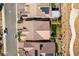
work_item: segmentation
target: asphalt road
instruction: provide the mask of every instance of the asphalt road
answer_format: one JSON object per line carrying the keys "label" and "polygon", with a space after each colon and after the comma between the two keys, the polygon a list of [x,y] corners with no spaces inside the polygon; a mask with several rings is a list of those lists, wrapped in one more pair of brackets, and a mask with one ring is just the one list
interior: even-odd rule
{"label": "asphalt road", "polygon": [[16,32],[16,4],[12,3],[5,3],[4,6],[4,14],[5,18],[4,16],[5,24],[5,28],[7,28],[6,42],[6,55],[9,56],[16,56],[17,54],[17,39],[15,38]]}

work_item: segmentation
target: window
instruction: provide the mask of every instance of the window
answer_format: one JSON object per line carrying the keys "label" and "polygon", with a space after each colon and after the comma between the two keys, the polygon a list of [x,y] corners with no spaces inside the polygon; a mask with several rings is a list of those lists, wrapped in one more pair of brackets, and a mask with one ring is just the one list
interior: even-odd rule
{"label": "window", "polygon": [[40,50],[42,50],[43,44],[40,44]]}

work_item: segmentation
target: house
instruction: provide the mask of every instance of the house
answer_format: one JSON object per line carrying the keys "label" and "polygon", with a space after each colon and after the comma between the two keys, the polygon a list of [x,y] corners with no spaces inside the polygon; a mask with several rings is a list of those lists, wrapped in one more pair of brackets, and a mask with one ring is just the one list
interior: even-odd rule
{"label": "house", "polygon": [[22,21],[24,22],[18,25],[18,29],[22,30],[21,37],[21,38],[23,42],[23,46],[19,46],[19,48],[23,48],[25,52],[25,55],[30,56],[45,56],[43,55],[51,56],[55,55],[55,43],[54,42],[50,40],[51,34],[51,32],[50,28],[51,30],[50,25],[50,18],[30,18],[29,22],[28,20],[26,21]]}
{"label": "house", "polygon": [[51,17],[51,10],[50,12],[51,8],[49,3],[20,3],[18,4],[17,5],[17,11],[18,9],[17,15],[18,13],[18,19],[22,19],[23,17],[23,19],[35,17],[41,17],[46,18]]}

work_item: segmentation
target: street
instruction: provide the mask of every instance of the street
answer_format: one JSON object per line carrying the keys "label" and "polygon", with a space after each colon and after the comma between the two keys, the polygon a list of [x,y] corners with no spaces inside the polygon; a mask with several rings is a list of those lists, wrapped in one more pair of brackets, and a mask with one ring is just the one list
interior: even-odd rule
{"label": "street", "polygon": [[16,4],[14,3],[5,3],[4,6],[4,14],[5,18],[4,16],[5,23],[3,24],[5,24],[5,28],[7,31],[8,32],[4,34],[7,34],[5,35],[6,39],[6,55],[9,56],[16,56],[17,54],[17,40],[15,36],[16,34]]}

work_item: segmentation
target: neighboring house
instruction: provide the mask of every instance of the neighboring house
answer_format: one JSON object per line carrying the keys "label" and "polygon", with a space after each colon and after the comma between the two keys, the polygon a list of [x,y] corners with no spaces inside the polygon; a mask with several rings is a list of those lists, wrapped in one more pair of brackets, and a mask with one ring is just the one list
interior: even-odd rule
{"label": "neighboring house", "polygon": [[[51,11],[50,13],[51,8],[50,10],[50,4],[48,3],[24,3],[20,4],[17,4],[17,11],[19,12],[17,12],[19,20],[21,17],[25,17],[22,19],[26,19],[26,17],[28,18],[37,17],[41,17],[46,18],[51,17]],[[25,12],[27,16],[24,16],[25,15]],[[23,14],[24,14],[24,15],[23,15]]]}

